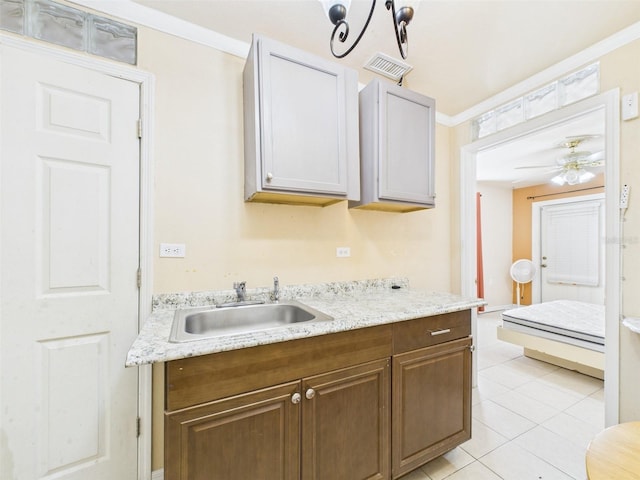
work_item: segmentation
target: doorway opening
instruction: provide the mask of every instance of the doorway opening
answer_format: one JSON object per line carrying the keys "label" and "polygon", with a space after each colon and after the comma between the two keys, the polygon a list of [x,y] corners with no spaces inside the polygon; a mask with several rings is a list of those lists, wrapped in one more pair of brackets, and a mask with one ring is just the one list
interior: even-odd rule
{"label": "doorway opening", "polygon": [[[462,147],[460,169],[461,177],[461,289],[463,295],[476,296],[476,210],[475,203],[478,173],[477,163],[480,155],[498,147],[529,139],[548,131],[566,125],[594,112],[600,112],[604,121],[603,135],[604,168],[605,206],[605,238],[618,238],[620,223],[618,204],[619,190],[619,90],[612,90],[542,116]],[[607,426],[618,423],[619,411],[619,364],[618,355],[619,349],[620,287],[620,242],[605,242],[605,296],[608,300],[605,307],[607,345],[605,355],[606,359],[605,382],[605,422]],[[477,318],[474,318],[473,335],[477,333]],[[477,369],[473,377],[477,379]]]}

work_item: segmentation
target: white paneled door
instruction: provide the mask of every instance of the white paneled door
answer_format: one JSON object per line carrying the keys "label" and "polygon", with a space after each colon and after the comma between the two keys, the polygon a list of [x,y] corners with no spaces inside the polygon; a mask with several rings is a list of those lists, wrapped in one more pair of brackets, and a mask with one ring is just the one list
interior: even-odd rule
{"label": "white paneled door", "polygon": [[566,200],[546,203],[540,207],[540,301],[550,301],[560,299],[567,299],[599,304],[604,304],[604,235],[604,215],[605,201],[603,196],[582,200],[578,197]]}
{"label": "white paneled door", "polygon": [[58,479],[63,480],[134,480],[137,475],[137,370],[123,367],[127,351],[137,333],[138,317],[137,269],[139,264],[139,142],[137,131],[140,92],[138,84],[3,45],[0,49],[0,476],[4,480]]}

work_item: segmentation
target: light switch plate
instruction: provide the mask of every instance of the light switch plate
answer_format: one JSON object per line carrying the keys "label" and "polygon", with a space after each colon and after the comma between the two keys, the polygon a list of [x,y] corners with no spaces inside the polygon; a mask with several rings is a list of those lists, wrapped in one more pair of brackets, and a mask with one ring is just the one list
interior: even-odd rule
{"label": "light switch plate", "polygon": [[633,92],[622,97],[622,120],[631,120],[636,118],[639,116],[638,109],[638,92]]}

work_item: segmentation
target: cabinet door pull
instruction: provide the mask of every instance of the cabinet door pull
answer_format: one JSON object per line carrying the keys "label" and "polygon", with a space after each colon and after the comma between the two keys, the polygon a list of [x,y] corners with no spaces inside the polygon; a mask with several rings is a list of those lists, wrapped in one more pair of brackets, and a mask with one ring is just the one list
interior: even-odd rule
{"label": "cabinet door pull", "polygon": [[452,331],[449,329],[440,329],[442,330],[431,331],[431,330],[429,331],[431,335],[431,336],[435,336],[449,333]]}
{"label": "cabinet door pull", "polygon": [[291,397],[291,402],[294,404],[299,404],[301,400],[301,396],[300,393],[296,392]]}
{"label": "cabinet door pull", "polygon": [[316,393],[314,389],[310,388],[306,391],[305,395],[307,399],[313,399]]}

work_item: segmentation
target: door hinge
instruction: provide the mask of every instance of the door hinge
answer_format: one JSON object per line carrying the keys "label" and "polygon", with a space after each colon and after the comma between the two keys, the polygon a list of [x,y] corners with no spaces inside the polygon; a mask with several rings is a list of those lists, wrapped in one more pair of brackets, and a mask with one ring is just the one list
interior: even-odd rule
{"label": "door hinge", "polygon": [[140,117],[137,122],[137,132],[138,138],[142,138],[143,134],[143,129],[142,120]]}
{"label": "door hinge", "polygon": [[140,437],[141,435],[141,419],[142,418],[138,417],[136,419],[136,437]]}
{"label": "door hinge", "polygon": [[137,277],[137,285],[138,289],[140,289],[142,285],[142,273],[141,268],[138,268],[137,271],[136,275]]}

